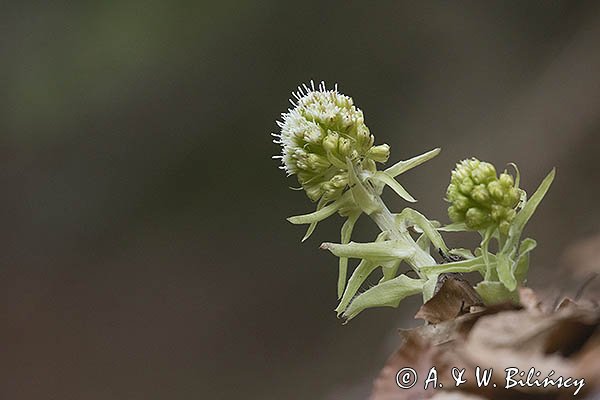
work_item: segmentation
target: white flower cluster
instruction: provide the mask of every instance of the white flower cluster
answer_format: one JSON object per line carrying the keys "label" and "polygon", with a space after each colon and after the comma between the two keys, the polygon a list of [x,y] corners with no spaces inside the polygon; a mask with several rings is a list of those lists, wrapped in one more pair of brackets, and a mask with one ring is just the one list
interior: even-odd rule
{"label": "white flower cluster", "polygon": [[295,100],[291,100],[293,108],[282,114],[282,121],[276,122],[281,130],[276,136],[275,142],[282,146],[282,154],[276,157],[282,159],[282,168],[290,175],[297,175],[298,180],[311,200],[315,201],[320,199],[335,200],[342,194],[348,183],[348,175],[347,162],[364,162],[364,168],[375,170],[374,162],[385,162],[389,156],[389,145],[373,146],[374,138],[365,124],[362,111],[355,106],[351,98],[338,92],[336,87],[332,90],[327,90],[323,81],[316,89],[312,81],[310,87],[306,85],[298,88],[298,92],[293,93]]}

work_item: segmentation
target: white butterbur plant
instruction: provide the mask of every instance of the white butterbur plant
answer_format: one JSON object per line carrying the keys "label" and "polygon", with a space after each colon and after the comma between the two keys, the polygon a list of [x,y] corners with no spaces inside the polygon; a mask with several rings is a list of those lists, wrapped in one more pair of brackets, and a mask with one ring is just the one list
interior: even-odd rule
{"label": "white butterbur plant", "polygon": [[[281,131],[273,134],[281,148],[282,168],[290,175],[295,175],[301,187],[317,207],[313,213],[287,218],[291,223],[309,225],[303,241],[311,235],[318,223],[337,213],[346,219],[342,226],[339,243],[324,242],[320,247],[339,257],[339,274],[337,288],[339,303],[335,311],[346,320],[350,320],[367,308],[388,306],[395,307],[407,296],[421,294],[425,303],[434,296],[440,275],[453,272],[480,272],[483,280],[474,288],[486,304],[515,300],[517,287],[525,283],[529,262],[529,253],[537,244],[532,238],[520,239],[523,229],[549,188],[554,177],[553,169],[530,199],[519,185],[520,175],[516,168],[516,178],[505,171],[498,176],[493,165],[473,158],[458,163],[451,175],[451,181],[445,195],[450,205],[448,212],[451,224],[444,226],[408,206],[397,213],[391,212],[380,197],[386,186],[408,203],[417,202],[398,181],[397,177],[438,155],[441,149],[434,149],[384,168],[379,167],[389,159],[390,147],[386,144],[375,145],[375,139],[366,125],[362,111],[354,105],[353,99],[338,92],[337,86],[329,91],[322,82],[317,88],[311,81],[310,86],[304,85],[293,94],[292,106],[277,123]],[[465,249],[448,249],[440,232],[475,231],[481,235],[481,245],[472,251]],[[351,241],[352,232],[358,219],[363,214],[369,217],[381,231],[372,243],[359,243]],[[361,292],[367,278],[380,268],[382,276],[378,284]],[[406,263],[414,272],[411,277],[398,271]],[[348,279],[349,259],[357,259],[357,265]],[[497,241],[497,253],[493,254],[489,247],[491,241]],[[444,260],[438,264],[431,252],[441,254]]]}

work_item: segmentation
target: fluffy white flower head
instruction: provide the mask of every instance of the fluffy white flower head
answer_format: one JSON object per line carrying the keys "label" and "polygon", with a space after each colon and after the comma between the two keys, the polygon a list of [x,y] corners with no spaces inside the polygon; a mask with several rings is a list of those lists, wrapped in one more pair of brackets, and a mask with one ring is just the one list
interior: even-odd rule
{"label": "fluffy white flower head", "polygon": [[342,194],[348,183],[347,162],[362,162],[367,169],[375,169],[374,162],[385,162],[389,156],[389,145],[373,146],[374,138],[365,124],[362,111],[354,105],[352,98],[337,92],[337,86],[332,90],[327,90],[323,81],[316,89],[312,80],[310,86],[304,85],[292,94],[295,100],[290,100],[294,107],[282,114],[282,121],[277,122],[281,132],[274,135],[278,138],[274,141],[282,146],[282,155],[277,157],[282,159],[282,168],[290,175],[295,175],[310,199],[314,201],[321,199],[334,200]]}

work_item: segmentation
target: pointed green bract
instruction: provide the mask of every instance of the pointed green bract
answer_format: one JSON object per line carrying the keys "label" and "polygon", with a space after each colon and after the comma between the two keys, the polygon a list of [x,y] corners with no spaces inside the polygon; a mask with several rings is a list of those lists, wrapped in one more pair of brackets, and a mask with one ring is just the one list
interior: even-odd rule
{"label": "pointed green bract", "polygon": [[366,188],[364,182],[356,175],[356,167],[348,161],[348,166],[349,180],[351,187],[350,191],[355,202],[359,208],[369,215],[378,210],[379,206],[373,193]]}
{"label": "pointed green bract", "polygon": [[[361,213],[360,211],[355,211],[348,216],[348,218],[341,228],[341,244],[347,244],[349,243],[354,226]],[[339,260],[338,288],[338,299],[341,298],[345,288],[347,272],[348,262],[348,257],[340,257]]]}
{"label": "pointed green bract", "polygon": [[[483,257],[479,256],[471,259],[442,264],[431,266],[425,266],[421,268],[421,271],[428,275],[434,274],[449,273],[453,272],[458,273],[466,273],[478,271],[484,273],[486,268],[486,264]],[[494,268],[496,264],[495,256],[491,255],[490,265]]]}
{"label": "pointed green bract", "polygon": [[516,281],[520,284],[524,284],[526,279],[529,266],[529,253],[537,246],[537,242],[530,238],[525,238],[521,243],[519,250],[519,255],[514,273]]}
{"label": "pointed green bract", "polygon": [[410,278],[405,275],[400,275],[398,277],[380,284],[372,288],[357,296],[350,304],[342,316],[348,321],[356,317],[359,313],[368,308],[377,307],[397,307],[402,299],[409,296],[417,294],[422,292],[424,281],[420,279],[414,279]]}
{"label": "pointed green bract", "polygon": [[515,261],[514,258],[517,252],[519,239],[526,224],[532,216],[552,184],[555,174],[554,168],[544,179],[536,191],[524,205],[514,219],[508,231],[507,240],[498,255],[498,261],[497,270],[499,278],[509,292],[515,291],[518,281],[516,275],[516,271],[519,267],[519,277],[521,282],[525,280],[525,274],[528,267],[528,253],[535,247],[534,242],[529,241],[525,242],[524,257],[523,261]]}
{"label": "pointed green bract", "polygon": [[485,230],[482,236],[482,240],[480,248],[481,249],[482,257],[486,266],[486,274],[484,278],[489,279],[491,267],[490,264],[489,250],[488,252],[489,243],[493,236],[494,230],[493,226]]}
{"label": "pointed green bract", "polygon": [[519,300],[518,293],[517,291],[510,292],[501,282],[493,281],[482,281],[475,286],[475,289],[482,299],[485,305],[490,305],[507,302],[518,304]]}
{"label": "pointed green bract", "polygon": [[462,223],[452,223],[442,227],[436,229],[439,231],[446,232],[462,232],[467,231],[470,229],[465,225],[467,224],[460,222]]}
{"label": "pointed green bract", "polygon": [[437,148],[412,158],[411,159],[398,162],[385,170],[385,173],[393,178],[411,169],[416,167],[433,158],[439,154],[441,150],[440,148]]}
{"label": "pointed green bract", "polygon": [[408,193],[404,187],[393,178],[386,173],[380,171],[373,175],[372,179],[378,180],[384,184],[388,186],[402,198],[409,202],[416,202],[416,200]]}
{"label": "pointed green bract", "polygon": [[377,263],[371,260],[363,259],[356,268],[349,280],[346,289],[338,306],[335,310],[339,316],[344,312],[354,296],[371,273],[378,267]]}
{"label": "pointed green bract", "polygon": [[431,242],[427,235],[423,233],[423,234],[420,235],[416,242],[419,247],[424,251],[429,252],[430,246],[431,246]]}
{"label": "pointed green bract", "polygon": [[401,213],[396,215],[396,219],[402,224],[408,226],[413,224],[417,227],[428,237],[430,241],[437,249],[440,249],[447,254],[448,250],[446,245],[434,224],[423,215],[417,211],[410,208],[405,208]]}
{"label": "pointed green bract", "polygon": [[456,249],[452,249],[448,252],[452,255],[457,256],[463,258],[467,260],[475,258],[475,257],[471,251],[471,250],[463,248],[454,248]]}
{"label": "pointed green bract", "polygon": [[401,259],[397,259],[399,260],[387,261],[388,262],[383,261],[381,266],[382,268],[382,273],[383,275],[379,282],[380,283],[393,279],[397,274],[400,265],[403,260]]}
{"label": "pointed green bract", "polygon": [[497,272],[501,283],[511,292],[516,289],[517,283],[514,273],[513,267],[514,263],[506,254],[500,253],[497,257]]}
{"label": "pointed green bract", "polygon": [[[315,229],[319,221],[315,220],[315,221],[311,222],[304,236],[301,241],[303,242],[305,241],[311,236]],[[327,202],[327,201],[323,198],[319,200],[316,210],[316,212],[318,212],[322,210]]]}
{"label": "pointed green bract", "polygon": [[[344,291],[341,301],[335,311],[340,315],[344,312],[346,308],[361,286],[372,272],[380,266],[381,266],[384,271],[384,277],[399,266],[401,259],[389,261],[384,261],[380,259],[371,259],[363,258],[354,271]],[[380,233],[374,242],[384,242],[387,238],[387,233]]]}
{"label": "pointed green bract", "polygon": [[399,241],[396,240],[392,241],[367,243],[361,243],[351,242],[347,244],[324,243],[321,245],[321,249],[328,250],[338,257],[357,258],[371,258],[385,260],[391,260],[399,258],[406,258],[411,257],[414,253],[414,249],[408,245]]}
{"label": "pointed green bract", "polygon": [[555,177],[555,169],[552,169],[550,173],[545,177],[536,191],[525,204],[520,212],[516,216],[508,232],[508,239],[502,251],[506,253],[510,252],[511,249],[516,247],[526,223],[528,222],[548,191]]}
{"label": "pointed green bract", "polygon": [[350,192],[336,201],[326,206],[321,209],[311,213],[303,215],[295,216],[286,219],[293,224],[310,224],[315,222],[319,222],[325,219],[334,214],[342,207],[347,204],[350,198]]}

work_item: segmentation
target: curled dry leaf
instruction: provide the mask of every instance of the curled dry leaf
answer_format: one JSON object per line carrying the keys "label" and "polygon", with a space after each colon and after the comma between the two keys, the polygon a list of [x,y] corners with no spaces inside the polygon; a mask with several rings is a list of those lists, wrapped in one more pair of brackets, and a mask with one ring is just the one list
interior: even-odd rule
{"label": "curled dry leaf", "polygon": [[578,347],[589,338],[595,326],[593,316],[579,310],[565,310],[550,314],[533,314],[526,310],[516,310],[514,311],[507,311],[481,318],[474,327],[469,336],[469,343],[476,343],[489,350],[506,349],[523,352],[530,354],[537,353],[550,353],[556,351],[563,351],[568,353],[568,349],[573,346]]}
{"label": "curled dry leaf", "polygon": [[457,274],[442,274],[438,279],[438,285],[439,289],[430,300],[423,304],[415,316],[415,318],[424,320],[430,323],[437,323],[453,319],[463,314],[468,313],[471,306],[479,306],[484,303],[468,281],[462,278]]}

